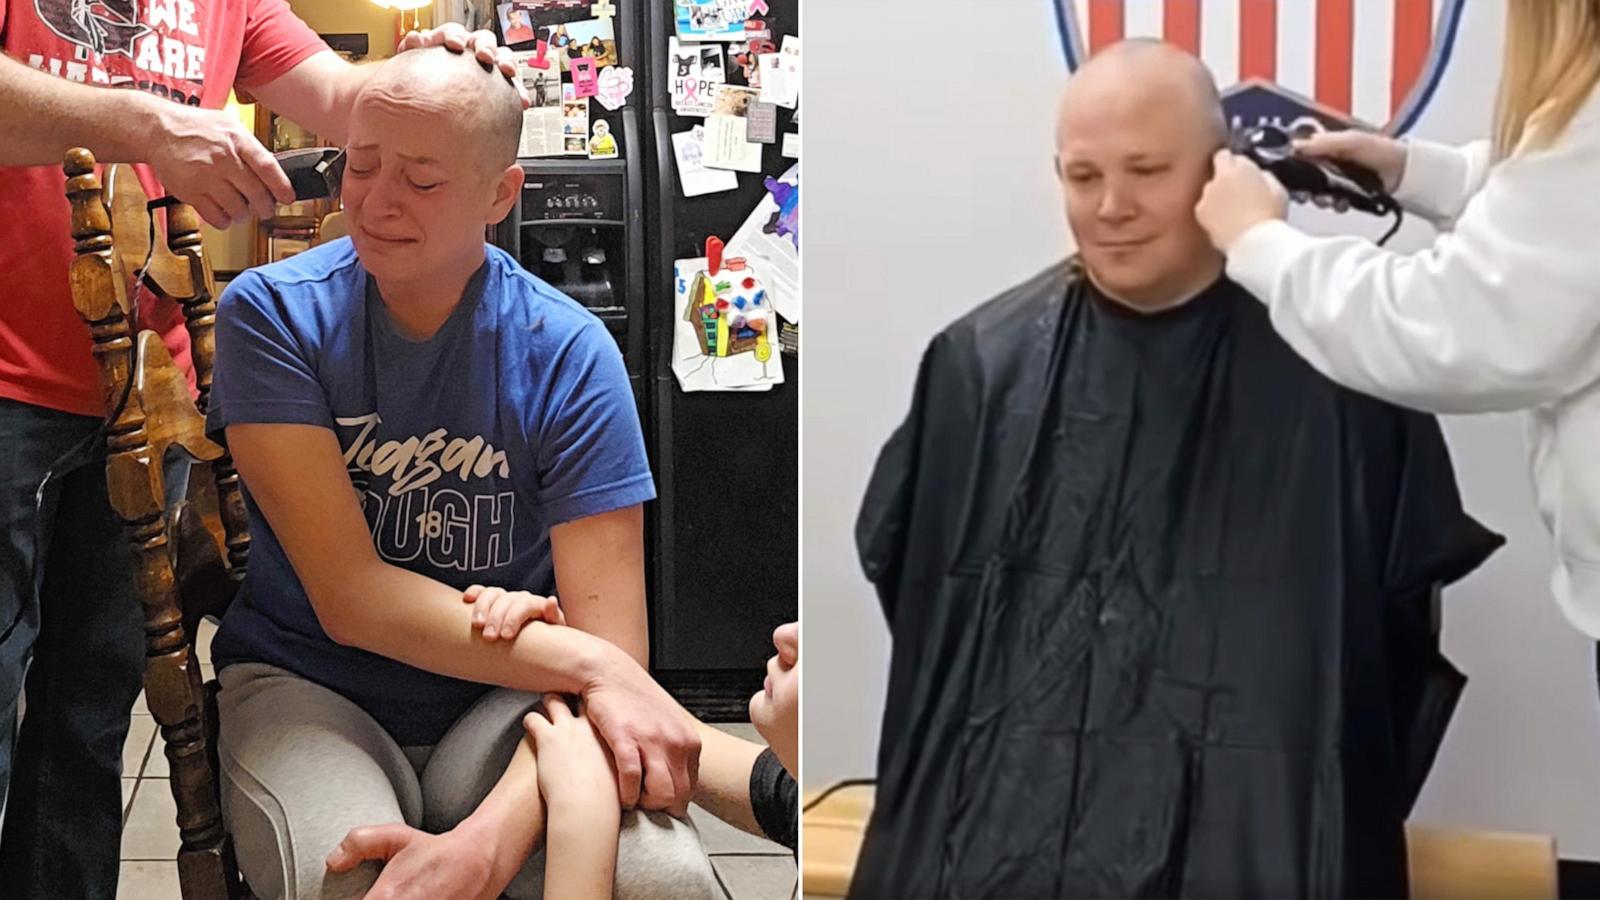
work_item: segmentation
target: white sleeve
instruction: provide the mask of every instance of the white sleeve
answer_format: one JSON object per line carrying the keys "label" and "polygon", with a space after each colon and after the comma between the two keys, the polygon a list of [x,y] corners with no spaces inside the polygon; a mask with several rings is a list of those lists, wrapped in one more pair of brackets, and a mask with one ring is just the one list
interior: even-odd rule
{"label": "white sleeve", "polygon": [[1387,251],[1361,238],[1313,238],[1278,220],[1255,226],[1230,248],[1227,271],[1233,279],[1268,304],[1275,329],[1315,368],[1347,387],[1411,407],[1436,412],[1498,411],[1537,406],[1569,394],[1600,379],[1600,121],[1593,114],[1580,116],[1553,148],[1512,157],[1491,169],[1482,188],[1467,203],[1453,231],[1439,236],[1432,247],[1409,256]]}
{"label": "white sleeve", "polygon": [[1450,229],[1469,201],[1483,187],[1490,168],[1491,143],[1485,140],[1458,147],[1414,138],[1406,140],[1406,161],[1401,181],[1394,194],[1395,199],[1408,211],[1424,218],[1441,230]]}

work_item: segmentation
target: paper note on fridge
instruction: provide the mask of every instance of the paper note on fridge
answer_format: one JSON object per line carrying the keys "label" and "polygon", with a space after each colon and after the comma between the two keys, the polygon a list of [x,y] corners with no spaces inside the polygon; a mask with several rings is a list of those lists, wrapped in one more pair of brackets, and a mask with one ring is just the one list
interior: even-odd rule
{"label": "paper note on fridge", "polygon": [[750,104],[747,114],[747,139],[754,143],[772,144],[777,142],[777,107],[769,103],[759,102]]}
{"label": "paper note on fridge", "polygon": [[707,167],[754,173],[761,172],[762,145],[748,140],[747,119],[741,116],[725,115],[713,115],[707,118],[704,163]]}
{"label": "paper note on fridge", "polygon": [[704,166],[703,126],[697,126],[691,130],[672,135],[673,148],[677,162],[680,182],[685,197],[694,197],[712,193],[734,190],[738,187],[738,177],[734,172],[720,169],[709,169]]}
{"label": "paper note on fridge", "polygon": [[792,109],[798,104],[798,80],[791,84],[791,76],[783,53],[774,53],[760,55],[757,60],[759,73],[760,101]]}
{"label": "paper note on fridge", "polygon": [[780,52],[760,55],[757,60],[760,88],[760,100],[790,109],[797,108],[801,81],[800,43],[798,38],[790,35],[784,37]]}

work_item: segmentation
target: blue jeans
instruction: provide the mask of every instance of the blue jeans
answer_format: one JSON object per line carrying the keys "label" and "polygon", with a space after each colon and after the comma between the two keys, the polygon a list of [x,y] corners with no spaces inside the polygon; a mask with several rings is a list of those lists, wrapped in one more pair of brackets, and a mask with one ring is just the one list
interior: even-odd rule
{"label": "blue jeans", "polygon": [[[133,585],[131,554],[120,523],[108,504],[102,420],[0,399],[0,798],[6,805],[0,838],[0,894],[9,900],[72,898],[114,900],[118,875],[121,820],[121,757],[144,666],[143,618]],[[13,728],[26,670],[26,710],[19,728]]]}

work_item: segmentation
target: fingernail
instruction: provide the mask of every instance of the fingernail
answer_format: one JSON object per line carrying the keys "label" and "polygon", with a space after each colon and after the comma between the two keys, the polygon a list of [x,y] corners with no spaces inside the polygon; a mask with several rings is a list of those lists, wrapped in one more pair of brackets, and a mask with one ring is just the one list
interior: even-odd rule
{"label": "fingernail", "polygon": [[484,634],[486,638],[495,638],[497,633],[496,629],[492,626],[488,626],[484,628]]}

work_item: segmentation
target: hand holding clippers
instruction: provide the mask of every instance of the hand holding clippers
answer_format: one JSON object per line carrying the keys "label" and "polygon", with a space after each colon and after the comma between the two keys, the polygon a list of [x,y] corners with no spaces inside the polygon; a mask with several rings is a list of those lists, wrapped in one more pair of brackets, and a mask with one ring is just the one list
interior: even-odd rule
{"label": "hand holding clippers", "polygon": [[1315,159],[1297,154],[1291,136],[1281,128],[1269,125],[1237,130],[1231,143],[1234,152],[1249,159],[1278,180],[1292,194],[1320,195],[1343,201],[1350,207],[1378,216],[1391,215],[1398,211],[1398,204],[1384,189],[1382,179],[1373,171],[1352,163],[1323,159]]}
{"label": "hand holding clippers", "polygon": [[274,156],[290,181],[297,201],[336,198],[339,194],[345,160],[345,151],[339,148],[315,147],[277,152]]}

